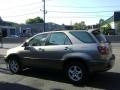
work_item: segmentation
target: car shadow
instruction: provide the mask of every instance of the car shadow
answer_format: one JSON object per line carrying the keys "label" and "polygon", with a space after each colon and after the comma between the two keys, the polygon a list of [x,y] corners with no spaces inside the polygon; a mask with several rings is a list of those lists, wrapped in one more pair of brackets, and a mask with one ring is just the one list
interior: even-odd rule
{"label": "car shadow", "polygon": [[[82,84],[82,87],[87,87],[97,88],[101,89],[110,90],[120,90],[120,73],[112,72],[106,72],[102,73],[99,73],[96,75],[90,77],[86,84],[84,84],[84,86]],[[43,79],[55,81],[65,83],[71,84],[66,78],[62,72],[60,71],[49,70],[39,69],[41,70],[35,69],[31,69],[24,71],[24,73],[22,75],[33,77],[35,77],[39,79]],[[79,87],[78,85],[77,87]]]}
{"label": "car shadow", "polygon": [[105,73],[100,73],[93,77],[91,77],[89,81],[86,85],[86,86],[96,88],[108,90],[120,90],[120,73],[112,72],[103,72]]}
{"label": "car shadow", "polygon": [[[112,72],[103,72],[105,73],[100,73],[96,75],[90,77],[90,78],[84,86],[82,85],[82,87],[87,87],[102,89],[109,90],[120,90],[120,73]],[[62,72],[63,71],[59,71],[44,69],[26,69],[28,70],[24,70],[20,75],[25,76],[34,77],[40,79],[50,80],[58,82],[70,84],[72,85],[66,78]],[[0,73],[11,74],[7,69],[0,68]],[[77,87],[81,87],[81,86],[75,86]]]}
{"label": "car shadow", "polygon": [[[39,90],[28,86],[27,86],[20,84],[12,83],[4,82],[0,82],[0,90]],[[41,90],[43,89],[38,89]]]}
{"label": "car shadow", "polygon": [[62,71],[53,70],[49,69],[51,70],[45,69],[26,69],[28,70],[23,70],[25,71],[20,74],[22,75],[32,77],[34,77],[40,79],[50,80],[59,82],[70,83],[65,77],[65,76]]}

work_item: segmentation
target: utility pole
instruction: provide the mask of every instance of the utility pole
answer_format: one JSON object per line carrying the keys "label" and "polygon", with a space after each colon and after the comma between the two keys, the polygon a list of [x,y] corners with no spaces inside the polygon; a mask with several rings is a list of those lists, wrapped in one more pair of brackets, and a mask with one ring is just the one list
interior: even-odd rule
{"label": "utility pole", "polygon": [[43,32],[47,31],[45,29],[46,26],[45,25],[45,16],[46,12],[45,7],[45,0],[43,0],[44,6],[43,5],[44,9],[43,11],[44,17],[44,27]]}

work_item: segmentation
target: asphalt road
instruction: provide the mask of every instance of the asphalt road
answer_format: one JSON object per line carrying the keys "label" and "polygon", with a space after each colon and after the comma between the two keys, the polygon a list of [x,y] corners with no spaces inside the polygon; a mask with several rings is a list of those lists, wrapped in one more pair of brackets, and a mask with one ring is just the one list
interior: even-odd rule
{"label": "asphalt road", "polygon": [[[62,73],[57,71],[45,70],[36,70],[38,69],[30,70],[31,69],[26,70],[21,74],[19,75],[11,74],[4,63],[4,62],[1,61],[2,59],[0,60],[1,62],[0,67],[0,90],[120,90],[120,54],[120,47],[119,49],[120,44],[112,44],[113,46],[113,52],[115,53],[116,57],[116,62],[114,68],[107,72],[101,73],[95,76],[91,77],[90,77],[89,81],[83,86],[75,86],[67,81]],[[7,50],[7,47],[4,47],[2,51]],[[11,44],[10,49],[11,47],[11,46],[14,47],[14,44],[13,46]],[[2,52],[1,50],[0,53]]]}

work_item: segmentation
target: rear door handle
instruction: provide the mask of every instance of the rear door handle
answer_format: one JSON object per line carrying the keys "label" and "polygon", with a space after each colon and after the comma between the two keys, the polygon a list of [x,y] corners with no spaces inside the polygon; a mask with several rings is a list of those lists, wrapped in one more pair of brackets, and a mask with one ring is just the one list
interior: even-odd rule
{"label": "rear door handle", "polygon": [[39,51],[44,52],[44,49],[40,48],[39,47]]}
{"label": "rear door handle", "polygon": [[71,48],[67,47],[66,46],[64,50],[73,50]]}

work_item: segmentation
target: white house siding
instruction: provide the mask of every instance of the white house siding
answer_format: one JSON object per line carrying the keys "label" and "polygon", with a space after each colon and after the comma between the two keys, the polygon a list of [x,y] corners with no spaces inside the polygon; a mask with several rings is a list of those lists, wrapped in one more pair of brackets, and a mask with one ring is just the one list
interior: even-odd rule
{"label": "white house siding", "polygon": [[115,29],[118,35],[119,33],[120,35],[120,21],[116,21],[118,22],[115,22]]}
{"label": "white house siding", "polygon": [[112,29],[115,29],[115,23],[113,22],[110,23]]}
{"label": "white house siding", "polygon": [[[109,24],[110,24],[112,29],[115,29],[115,25],[114,21],[109,23]],[[107,25],[108,23],[107,23],[102,26],[103,27],[107,27]]]}

